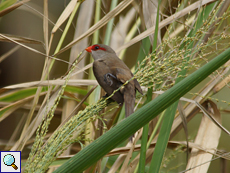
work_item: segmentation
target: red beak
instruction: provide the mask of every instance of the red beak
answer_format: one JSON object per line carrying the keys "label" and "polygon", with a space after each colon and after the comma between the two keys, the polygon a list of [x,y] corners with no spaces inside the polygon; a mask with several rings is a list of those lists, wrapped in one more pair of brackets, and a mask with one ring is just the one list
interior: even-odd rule
{"label": "red beak", "polygon": [[91,53],[92,51],[92,46],[90,46],[85,49],[86,51]]}

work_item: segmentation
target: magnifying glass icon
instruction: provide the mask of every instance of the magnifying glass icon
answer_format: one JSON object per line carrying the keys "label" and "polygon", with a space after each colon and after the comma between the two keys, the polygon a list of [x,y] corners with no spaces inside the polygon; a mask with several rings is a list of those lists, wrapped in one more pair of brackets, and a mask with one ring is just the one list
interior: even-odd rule
{"label": "magnifying glass icon", "polygon": [[8,154],[4,156],[3,160],[4,164],[8,166],[12,166],[16,171],[18,168],[15,164],[15,159],[13,155],[9,154]]}

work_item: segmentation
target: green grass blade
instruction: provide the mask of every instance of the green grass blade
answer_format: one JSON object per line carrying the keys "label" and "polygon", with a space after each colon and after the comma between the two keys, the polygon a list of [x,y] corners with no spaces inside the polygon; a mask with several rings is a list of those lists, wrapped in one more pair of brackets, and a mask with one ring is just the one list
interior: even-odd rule
{"label": "green grass blade", "polygon": [[175,112],[175,105],[177,108],[178,101],[175,102],[175,103],[165,110],[164,118],[159,135],[155,148],[151,162],[149,170],[149,172],[159,172],[162,160],[167,146],[170,134],[171,128],[173,123]]}
{"label": "green grass blade", "polygon": [[[146,124],[143,128],[143,136],[141,142],[141,150],[140,154],[139,167],[138,172],[140,173],[145,172],[145,164],[146,156],[148,132],[148,125],[150,124]],[[158,6],[156,20],[155,30],[153,44],[153,50],[155,51],[157,47],[158,28],[159,24],[159,12],[160,0],[158,2]],[[149,87],[147,93],[147,98],[145,102],[145,104],[146,104],[152,100],[153,87]],[[144,42],[147,46],[147,50],[149,50],[150,46],[149,37],[145,38]],[[146,52],[140,51],[139,54],[140,55],[145,53]],[[142,57],[144,57],[143,55]]]}
{"label": "green grass blade", "polygon": [[[114,22],[114,18],[113,18],[108,22],[106,31],[105,35],[104,44],[109,45],[111,36],[112,29]],[[113,0],[112,2],[111,0],[111,4],[110,11],[111,11],[117,6],[118,0]]]}
{"label": "green grass blade", "polygon": [[141,173],[145,173],[145,167],[146,153],[147,149],[148,135],[149,127],[149,123],[147,124],[143,127],[143,130],[141,142],[141,148],[140,155],[139,164],[139,168],[138,172]]}
{"label": "green grass blade", "polygon": [[[150,46],[151,46],[150,42],[149,37],[147,37],[143,39],[142,42],[139,52],[138,57],[137,59],[138,63],[137,62],[135,66],[136,70],[138,68],[138,64],[142,62],[147,55],[149,54]],[[144,65],[139,68],[141,68],[145,65],[143,64]]]}
{"label": "green grass blade", "polygon": [[[145,161],[147,145],[148,134],[149,124],[146,124],[143,128],[143,132],[141,141],[141,145],[140,158],[139,163],[136,168],[135,173],[137,170],[137,168],[139,172],[143,172],[145,169]],[[149,37],[147,37],[143,39],[142,43],[143,43],[141,47],[140,46],[140,50],[139,52],[137,61],[139,62],[143,62],[141,61],[148,55],[151,44],[150,43]],[[137,64],[139,63],[136,63],[136,67],[137,69]],[[138,168],[139,166],[139,170]]]}
{"label": "green grass blade", "polygon": [[17,0],[5,0],[7,1],[2,1],[0,4],[0,11],[1,11],[7,8],[17,2]]}
{"label": "green grass blade", "polygon": [[157,39],[158,35],[159,21],[160,15],[159,14],[159,10],[161,2],[161,0],[158,0],[158,5],[156,18],[156,22],[154,35],[153,46],[153,50],[156,50],[157,46]]}

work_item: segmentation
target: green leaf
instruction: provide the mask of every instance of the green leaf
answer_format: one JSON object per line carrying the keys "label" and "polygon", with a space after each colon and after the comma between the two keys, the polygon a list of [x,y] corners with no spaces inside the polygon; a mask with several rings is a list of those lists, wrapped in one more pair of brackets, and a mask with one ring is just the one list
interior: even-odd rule
{"label": "green leaf", "polygon": [[87,94],[87,90],[85,89],[79,88],[81,87],[70,86],[66,86],[65,91],[69,92],[76,93],[83,95],[86,95]]}
{"label": "green leaf", "polygon": [[37,88],[33,88],[29,89],[24,89],[13,92],[2,97],[0,97],[0,101],[7,102],[12,102],[25,98],[34,94],[35,94]]}
{"label": "green leaf", "polygon": [[2,1],[2,3],[0,5],[0,11],[1,11],[7,8],[17,2],[17,0],[5,0],[7,1]]}

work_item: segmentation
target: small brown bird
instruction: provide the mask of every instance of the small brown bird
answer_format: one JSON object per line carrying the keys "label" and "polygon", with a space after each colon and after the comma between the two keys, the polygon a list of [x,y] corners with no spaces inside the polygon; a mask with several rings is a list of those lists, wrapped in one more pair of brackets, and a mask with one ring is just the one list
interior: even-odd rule
{"label": "small brown bird", "polygon": [[[95,77],[99,84],[105,91],[108,95],[110,95],[116,90],[123,85],[126,81],[130,80],[133,76],[132,72],[130,70],[122,60],[118,58],[114,50],[110,47],[106,45],[100,44],[96,44],[85,49],[86,51],[91,53],[94,60],[93,66],[93,70]],[[111,98],[115,101],[120,104],[124,104],[122,103],[125,102],[125,109],[126,117],[127,117],[133,113],[135,104],[136,90],[137,90],[142,94],[143,94],[142,90],[137,80],[135,79],[129,81],[123,88],[116,92],[115,93]]]}

